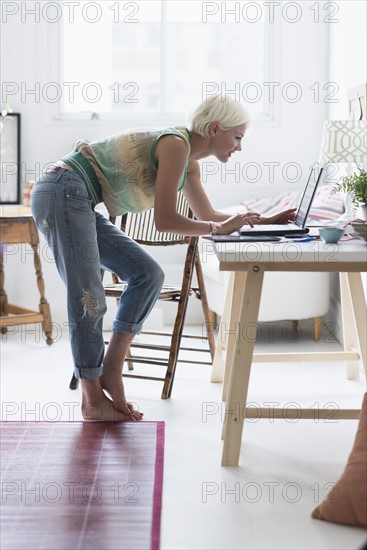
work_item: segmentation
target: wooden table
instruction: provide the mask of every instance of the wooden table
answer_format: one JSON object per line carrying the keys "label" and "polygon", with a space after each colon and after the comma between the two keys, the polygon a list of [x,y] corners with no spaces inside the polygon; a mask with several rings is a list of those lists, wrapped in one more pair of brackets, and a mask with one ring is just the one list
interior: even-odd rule
{"label": "wooden table", "polygon": [[[277,242],[231,243],[223,243],[212,245],[220,263],[220,270],[233,272],[234,276],[228,291],[226,302],[226,312],[221,321],[229,323],[226,328],[227,340],[227,350],[223,398],[226,402],[226,412],[222,435],[224,440],[222,466],[238,466],[244,418],[282,418],[285,412],[281,409],[253,409],[246,406],[248,388],[251,366],[254,360],[259,362],[296,361],[340,360],[350,363],[354,369],[349,377],[358,376],[355,366],[357,361],[361,361],[366,373],[367,351],[366,305],[360,272],[366,272],[367,244],[359,239],[347,242],[335,244],[326,244],[322,241],[300,242],[281,241]],[[264,271],[317,272],[323,271],[340,273],[344,344],[344,351],[338,352],[275,354],[253,354],[254,344],[256,339],[257,323]],[[330,410],[298,409],[287,409],[287,418],[315,418],[316,410],[319,418],[330,418]],[[218,343],[213,366],[212,381],[220,381],[222,377],[222,346]],[[332,418],[356,419],[359,415],[360,410],[338,409]]]}
{"label": "wooden table", "polygon": [[[1,333],[7,332],[7,327],[22,324],[41,323],[46,339],[47,344],[51,345],[53,343],[52,336],[52,323],[49,305],[45,297],[45,291],[40,258],[38,250],[39,240],[38,231],[29,207],[14,205],[0,206],[0,232],[1,238],[0,259],[0,327]],[[38,288],[40,296],[39,311],[9,304],[4,286],[4,273],[3,246],[9,244],[30,244],[33,250],[35,271]],[[22,280],[21,274],[19,274],[19,286],[29,282]]]}

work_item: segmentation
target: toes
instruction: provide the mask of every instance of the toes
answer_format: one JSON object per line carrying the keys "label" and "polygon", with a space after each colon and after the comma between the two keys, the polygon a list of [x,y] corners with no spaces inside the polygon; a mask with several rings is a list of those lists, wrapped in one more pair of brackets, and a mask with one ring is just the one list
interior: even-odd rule
{"label": "toes", "polygon": [[113,407],[118,411],[126,415],[127,419],[127,420],[140,421],[144,414],[135,409],[133,404],[132,403],[122,402],[116,399],[111,401],[111,406],[113,403]]}
{"label": "toes", "polygon": [[142,419],[143,415],[143,414],[136,410],[135,410],[131,404],[125,404],[127,403],[122,404],[118,403],[114,403],[114,405],[117,409],[125,414],[131,419],[136,421],[140,421]]}
{"label": "toes", "polygon": [[131,414],[136,418],[141,419],[143,417],[143,413],[135,409],[132,403],[127,403],[127,406]]}
{"label": "toes", "polygon": [[124,414],[132,420],[136,421],[140,421],[144,414],[140,412],[134,408],[134,404],[121,401],[121,393],[119,394],[119,398],[114,399],[116,392],[111,390],[104,385],[103,389],[109,393],[111,397],[113,404],[116,409]]}
{"label": "toes", "polygon": [[130,411],[130,415],[134,420],[139,421],[142,419],[143,415],[143,414],[138,411],[132,410]]}

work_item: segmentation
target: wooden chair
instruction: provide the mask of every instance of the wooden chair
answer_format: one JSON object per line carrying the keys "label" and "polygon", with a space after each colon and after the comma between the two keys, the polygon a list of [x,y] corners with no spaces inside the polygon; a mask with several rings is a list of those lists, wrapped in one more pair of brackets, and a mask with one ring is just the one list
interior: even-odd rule
{"label": "wooden chair", "polygon": [[[177,286],[164,285],[158,299],[176,303],[177,311],[172,332],[141,332],[152,337],[152,343],[145,343],[133,342],[126,360],[130,372],[123,377],[127,377],[163,381],[163,387],[161,398],[166,399],[171,396],[176,367],[178,362],[211,365],[214,357],[215,349],[215,341],[214,336],[215,322],[212,317],[208,305],[198,247],[198,237],[190,237],[157,231],[154,222],[154,209],[145,212],[136,214],[129,213],[122,216],[120,226],[122,231],[128,235],[141,245],[154,246],[166,246],[185,245],[187,249],[184,265],[181,285]],[[185,319],[189,297],[194,297],[201,300],[207,334],[208,350],[201,348],[188,346],[184,347],[180,345],[183,338],[193,340],[198,339],[203,340],[203,336],[188,335],[183,333]],[[135,364],[159,365],[166,368],[164,377],[140,375],[131,373]],[[117,274],[112,274],[113,283],[104,285],[106,297],[115,297],[118,302],[127,285],[118,278]],[[211,358],[210,362],[179,358],[180,351],[191,352],[210,352]],[[179,193],[177,205],[177,212],[189,218],[194,217],[183,195]],[[133,354],[133,350],[150,350],[155,353],[154,357]],[[154,337],[167,336],[170,340],[170,345],[160,345]],[[197,277],[198,287],[191,286],[194,269]],[[73,376],[70,386],[73,390],[77,385],[77,379]],[[116,224],[116,219],[110,217],[111,222]],[[166,353],[168,357],[162,357],[162,352]]]}

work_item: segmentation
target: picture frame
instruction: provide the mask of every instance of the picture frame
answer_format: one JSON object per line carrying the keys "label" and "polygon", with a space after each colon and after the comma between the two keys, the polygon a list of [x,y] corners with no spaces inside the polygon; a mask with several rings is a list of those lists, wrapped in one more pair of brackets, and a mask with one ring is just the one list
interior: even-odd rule
{"label": "picture frame", "polygon": [[21,147],[20,142],[21,134],[21,117],[20,113],[12,113],[0,114],[0,204],[20,204],[21,170]]}

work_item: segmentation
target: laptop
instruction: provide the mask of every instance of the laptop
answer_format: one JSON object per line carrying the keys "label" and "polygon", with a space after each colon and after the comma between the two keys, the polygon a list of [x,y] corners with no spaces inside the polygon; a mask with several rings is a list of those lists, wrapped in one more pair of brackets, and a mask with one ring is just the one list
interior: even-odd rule
{"label": "laptop", "polygon": [[323,170],[323,167],[316,166],[312,168],[300,202],[298,208],[296,215],[295,222],[287,224],[266,224],[256,225],[252,228],[248,225],[244,225],[240,230],[240,236],[260,236],[264,235],[275,236],[295,236],[305,234],[309,232],[309,229],[305,227],[307,219],[316,191],[318,185],[320,181]]}

